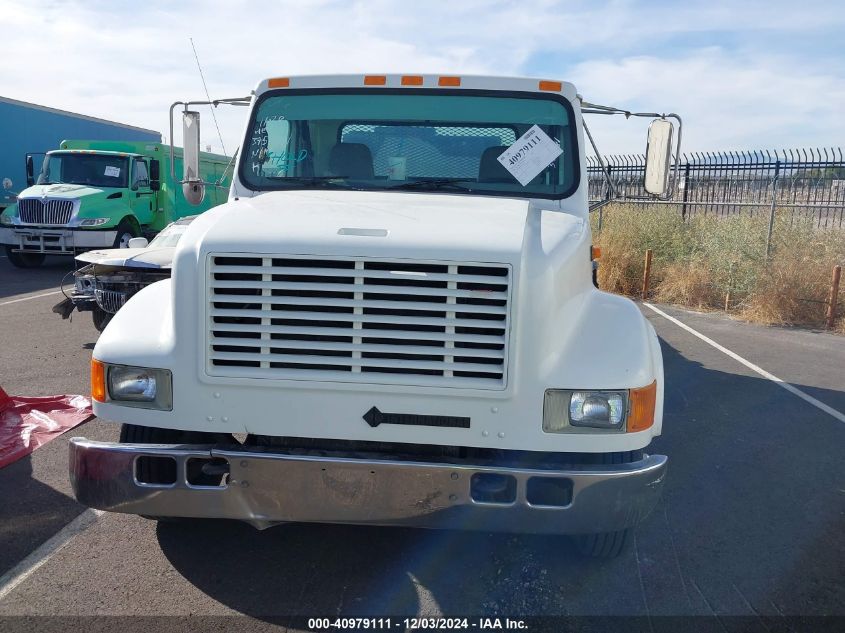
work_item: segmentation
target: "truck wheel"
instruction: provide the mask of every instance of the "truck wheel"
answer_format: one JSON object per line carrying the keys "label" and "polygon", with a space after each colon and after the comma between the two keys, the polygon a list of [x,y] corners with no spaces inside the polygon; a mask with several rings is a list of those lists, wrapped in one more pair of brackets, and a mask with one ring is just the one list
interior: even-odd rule
{"label": "truck wheel", "polygon": [[113,316],[113,314],[107,312],[98,306],[96,306],[91,310],[94,327],[100,332],[102,332],[108,324]]}
{"label": "truck wheel", "polygon": [[582,555],[595,558],[615,558],[623,551],[627,543],[633,536],[633,527],[620,531],[583,535],[579,535],[575,537],[576,546],[578,550]]}
{"label": "truck wheel", "polygon": [[35,268],[40,266],[43,262],[46,256],[44,253],[28,253],[14,252],[10,246],[5,247],[7,257],[12,264],[12,265],[18,268]]}
{"label": "truck wheel", "polygon": [[128,248],[128,244],[129,240],[140,235],[139,231],[131,221],[124,219],[119,224],[117,228],[117,234],[112,248]]}
{"label": "truck wheel", "polygon": [[[623,530],[610,532],[576,535],[574,539],[576,547],[581,554],[588,557],[609,559],[619,556],[633,537],[634,529],[628,528]],[[601,454],[599,464],[616,464],[629,463],[641,460],[643,456],[643,450],[630,451]]]}

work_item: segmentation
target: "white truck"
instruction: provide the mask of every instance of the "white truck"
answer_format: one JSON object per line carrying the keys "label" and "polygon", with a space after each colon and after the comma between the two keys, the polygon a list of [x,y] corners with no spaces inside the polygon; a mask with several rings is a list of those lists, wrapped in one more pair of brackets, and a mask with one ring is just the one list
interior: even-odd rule
{"label": "white truck", "polygon": [[[114,316],[92,351],[92,394],[96,416],[123,424],[119,443],[74,438],[70,445],[70,474],[76,498],[90,507],[155,517],[237,518],[261,528],[284,522],[323,522],[469,529],[574,535],[581,550],[593,556],[614,556],[659,499],[668,457],[645,452],[662,427],[664,383],[661,349],[654,330],[633,302],[593,287],[583,112],[622,112],[584,103],[570,83],[521,78],[415,75],[285,76],[261,81],[249,101],[249,115],[228,202],[202,214],[188,227],[176,250],[171,278],[143,288]],[[650,130],[645,190],[659,197],[668,191],[673,125],[656,114]],[[187,150],[184,187],[202,189]],[[198,144],[196,123],[186,111],[185,148]]]}

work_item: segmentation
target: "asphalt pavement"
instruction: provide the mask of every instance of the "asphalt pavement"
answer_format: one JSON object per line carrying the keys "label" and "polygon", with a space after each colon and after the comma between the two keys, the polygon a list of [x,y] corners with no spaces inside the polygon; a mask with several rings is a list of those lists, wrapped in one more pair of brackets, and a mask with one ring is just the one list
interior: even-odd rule
{"label": "asphalt pavement", "polygon": [[[0,625],[32,622],[7,616],[219,616],[246,614],[256,622],[292,623],[294,616],[411,615],[635,615],[650,623],[664,615],[704,615],[728,629],[730,616],[746,616],[756,630],[769,631],[776,616],[845,616],[845,471],[842,460],[845,424],[644,306],[642,310],[660,334],[666,373],[665,432],[649,449],[670,456],[670,470],[661,502],[622,557],[609,561],[582,560],[564,538],[322,525],[288,525],[262,531],[234,522],[158,523],[134,516],[103,513],[6,592],[0,591]],[[52,257],[42,269],[20,272],[0,257],[0,387],[19,396],[88,392],[88,363],[97,334],[87,314],[64,321],[49,309],[63,297],[57,291],[70,261]],[[113,441],[119,432],[114,424],[95,419],[0,472],[0,577],[8,579],[8,572],[85,510],[73,500],[67,476],[67,438],[73,435]],[[825,333],[747,325],[723,316],[696,313],[660,306],[661,310],[839,412],[845,414],[845,337]]]}

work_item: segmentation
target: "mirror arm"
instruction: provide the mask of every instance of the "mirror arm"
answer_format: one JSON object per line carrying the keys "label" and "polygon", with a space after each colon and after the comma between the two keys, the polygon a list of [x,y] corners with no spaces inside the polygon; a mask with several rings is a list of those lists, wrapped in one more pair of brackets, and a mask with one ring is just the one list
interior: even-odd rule
{"label": "mirror arm", "polygon": [[582,124],[592,147],[597,159],[599,162],[608,185],[608,200],[615,197],[616,193],[610,174],[600,153],[589,129],[582,117]]}
{"label": "mirror arm", "polygon": [[[175,181],[175,162],[173,113],[175,108],[180,105],[186,109],[193,105],[210,105],[215,107],[222,104],[229,105],[248,106],[252,99],[251,95],[246,97],[228,98],[209,101],[177,101],[171,104],[169,111],[169,143],[170,165],[171,179]],[[215,183],[202,183],[212,185]],[[180,178],[180,183],[185,184]]]}
{"label": "mirror arm", "polygon": [[[219,179],[213,183],[209,183],[216,187],[223,188],[222,184],[225,178],[227,170],[232,166],[237,157],[240,150],[240,146],[234,151],[233,155],[225,167]],[[234,178],[234,170],[233,172],[233,180]]]}
{"label": "mirror arm", "polygon": [[[631,117],[662,118],[674,118],[678,124],[678,129],[675,147],[675,153],[673,185],[664,196],[632,196],[628,199],[642,199],[666,201],[671,199],[674,195],[678,185],[682,134],[682,119],[677,113],[634,112],[613,107],[600,105],[587,102],[581,99],[581,114],[624,115],[626,119]],[[609,180],[609,175],[606,171],[600,155],[597,150],[585,122],[583,124],[598,159],[605,173],[605,177]]]}

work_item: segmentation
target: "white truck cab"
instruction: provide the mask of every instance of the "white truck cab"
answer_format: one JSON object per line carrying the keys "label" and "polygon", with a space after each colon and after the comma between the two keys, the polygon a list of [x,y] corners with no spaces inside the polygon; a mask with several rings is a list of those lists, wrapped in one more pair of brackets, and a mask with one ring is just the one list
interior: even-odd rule
{"label": "white truck cab", "polygon": [[[656,333],[633,302],[594,287],[581,98],[569,83],[531,79],[413,75],[275,77],[259,83],[250,101],[249,117],[227,203],[201,214],[188,228],[175,251],[172,278],[141,289],[111,320],[92,352],[92,392],[96,416],[124,424],[119,444],[72,439],[70,473],[77,500],[94,508],[154,516],[241,519],[261,528],[284,522],[324,522],[569,534],[591,555],[615,555],[659,498],[668,458],[646,453],[653,438],[661,433],[664,385],[662,358]],[[665,161],[650,170],[665,177],[669,151]]]}

